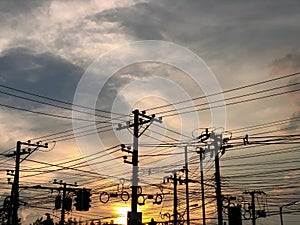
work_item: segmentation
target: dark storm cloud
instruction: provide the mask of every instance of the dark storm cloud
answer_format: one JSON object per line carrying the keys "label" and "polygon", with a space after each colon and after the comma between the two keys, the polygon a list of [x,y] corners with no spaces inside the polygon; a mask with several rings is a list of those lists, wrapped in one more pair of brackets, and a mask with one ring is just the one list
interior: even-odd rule
{"label": "dark storm cloud", "polygon": [[[3,85],[49,97],[72,103],[77,84],[83,73],[83,69],[58,56],[48,52],[41,53],[37,53],[31,50],[23,48],[12,48],[3,52],[0,58],[0,83]],[[60,129],[65,131],[66,127],[71,128],[70,121],[57,119],[15,110],[7,110],[7,108],[1,107],[1,119],[7,121],[14,121],[15,125],[8,123],[3,123],[1,127],[1,134],[4,139],[0,145],[4,149],[13,144],[17,138],[24,136],[31,137],[41,136],[42,133],[55,132]],[[54,114],[59,115],[71,116],[71,111],[68,111],[21,99],[6,95],[1,92],[0,97],[1,104]],[[70,105],[65,105],[17,92],[1,87],[0,91],[25,97],[66,107],[70,107]]]}
{"label": "dark storm cloud", "polygon": [[[229,50],[242,51],[245,49],[253,51],[259,50],[285,42],[287,38],[298,43],[300,34],[298,22],[300,18],[298,13],[300,9],[300,4],[296,1],[253,1],[249,2],[241,1],[193,1],[166,0],[162,1],[151,1],[147,3],[139,3],[133,6],[107,10],[92,17],[94,20],[116,22],[120,22],[125,32],[139,39],[162,39],[186,45],[195,50],[200,47],[221,50],[220,48]],[[288,33],[293,33],[293,35],[287,37]]]}
{"label": "dark storm cloud", "polygon": [[31,12],[33,10],[38,7],[43,6],[51,1],[47,0],[42,0],[44,1],[36,0],[25,0],[27,1],[21,0],[11,0],[7,1],[5,0],[3,1],[4,0],[0,1],[0,12],[8,13],[12,14],[14,13],[19,14]]}
{"label": "dark storm cloud", "polygon": [[0,78],[2,84],[31,92],[39,93],[41,95],[49,96],[67,101],[72,101],[77,84],[84,71],[79,67],[65,60],[60,57],[47,52],[43,53],[36,53],[28,49],[20,48],[13,48],[4,52],[0,58]]}
{"label": "dark storm cloud", "polygon": [[[11,0],[9,1],[5,0],[1,0],[0,3],[0,23],[2,28],[7,27],[15,28],[19,28],[20,30],[20,24],[24,22],[23,20],[25,20],[26,22],[27,17],[32,17],[32,13],[34,13],[37,8],[41,8],[48,5],[50,1],[46,0],[41,1],[37,0],[25,0],[27,1],[19,0]],[[5,32],[5,30],[2,31]]]}
{"label": "dark storm cloud", "polygon": [[90,17],[91,19],[96,21],[101,20],[99,21],[119,22],[129,30],[125,31],[130,35],[131,35],[139,39],[152,39],[159,40],[163,39],[163,35],[161,33],[161,26],[163,26],[159,18],[155,16],[165,13],[161,8],[157,7],[153,7],[146,3],[141,3],[136,5],[133,7],[125,7],[107,10]]}

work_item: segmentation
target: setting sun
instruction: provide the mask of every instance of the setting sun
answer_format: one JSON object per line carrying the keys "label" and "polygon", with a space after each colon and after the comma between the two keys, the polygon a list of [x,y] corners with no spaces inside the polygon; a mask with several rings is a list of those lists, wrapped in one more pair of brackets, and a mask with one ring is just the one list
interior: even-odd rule
{"label": "setting sun", "polygon": [[127,223],[127,212],[131,210],[130,207],[126,206],[119,206],[115,207],[115,213],[117,214],[117,218],[115,220],[115,224],[121,224],[126,225]]}

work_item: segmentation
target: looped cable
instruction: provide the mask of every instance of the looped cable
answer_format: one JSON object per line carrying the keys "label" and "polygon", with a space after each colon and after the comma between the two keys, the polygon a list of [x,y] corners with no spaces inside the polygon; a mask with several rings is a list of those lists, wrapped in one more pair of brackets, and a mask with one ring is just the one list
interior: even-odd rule
{"label": "looped cable", "polygon": [[126,191],[122,191],[120,195],[121,199],[126,202],[127,201],[129,200],[130,196],[128,192]]}
{"label": "looped cable", "polygon": [[[146,198],[145,197],[143,194],[138,194],[137,203],[139,205],[145,205]],[[139,201],[139,199],[142,199],[142,201]]]}
{"label": "looped cable", "polygon": [[155,204],[160,205],[162,203],[163,195],[162,194],[158,194],[157,192],[155,199],[156,200],[152,203]]}
{"label": "looped cable", "polygon": [[248,213],[247,211],[243,213],[243,216],[245,220],[250,220],[252,215],[251,214],[250,210]]}
{"label": "looped cable", "polygon": [[243,209],[247,212],[250,212],[250,208],[251,208],[249,203],[244,203]]}
{"label": "looped cable", "polygon": [[138,195],[142,194],[142,187],[141,186],[137,186],[137,193]]}
{"label": "looped cable", "polygon": [[99,201],[105,204],[109,201],[110,197],[110,195],[106,192],[102,192],[100,195],[99,199],[101,200]]}

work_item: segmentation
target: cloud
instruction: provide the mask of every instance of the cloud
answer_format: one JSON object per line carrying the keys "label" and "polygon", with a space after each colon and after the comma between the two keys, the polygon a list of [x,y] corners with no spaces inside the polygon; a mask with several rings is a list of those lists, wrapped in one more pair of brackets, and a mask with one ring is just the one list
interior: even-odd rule
{"label": "cloud", "polygon": [[248,2],[226,1],[226,3],[219,1],[192,1],[166,0],[158,1],[154,0],[149,2],[138,3],[129,7],[119,7],[105,10],[90,16],[91,20],[99,25],[105,22],[118,24],[120,31],[132,40],[156,39],[170,41],[179,44],[192,50],[206,61],[218,78],[223,87],[232,87],[232,79],[227,78],[235,75],[235,84],[242,84],[246,81],[258,79],[267,75],[268,71],[266,67],[274,58],[279,57],[285,52],[289,51],[299,45],[300,31],[298,28],[298,22],[300,18],[298,11],[300,4],[293,1],[288,1],[284,4],[280,1],[254,1]]}
{"label": "cloud", "polygon": [[[272,1],[272,4],[262,1],[241,2],[231,1],[226,1],[226,4],[222,4],[218,1],[209,2],[205,1],[189,1],[185,2],[173,0],[164,0],[162,1],[150,1],[146,3],[139,3],[129,7],[116,8],[103,11],[92,17],[97,21],[101,21],[120,22],[125,29],[124,31],[140,40],[147,39],[160,39],[172,41],[192,47],[212,48],[219,51],[223,49],[234,48],[237,50],[243,48],[250,50],[254,47],[266,47],[275,42],[282,41],[287,38],[282,35],[282,29],[296,31],[299,17],[297,10],[300,6],[293,1],[283,4],[279,1]],[[294,41],[298,40],[294,37]]]}
{"label": "cloud", "polygon": [[29,49],[21,48],[13,48],[5,51],[0,58],[0,76],[3,84],[31,92],[38,93],[41,95],[49,96],[67,101],[72,101],[73,96],[77,83],[84,71],[83,69],[60,57],[49,52],[39,53],[33,51]]}
{"label": "cloud", "polygon": [[290,54],[286,54],[284,57],[273,60],[273,61],[270,65],[270,75],[273,76],[277,76],[283,74],[288,74],[295,73],[300,71],[300,53],[288,53]]}
{"label": "cloud", "polygon": [[[118,46],[137,40],[154,39],[171,41],[187,47],[206,58],[217,72],[226,71],[218,66],[232,69],[227,72],[232,74],[232,70],[237,71],[245,62],[241,56],[249,56],[253,54],[261,54],[263,49],[274,52],[281,51],[287,42],[291,45],[297,45],[300,37],[300,33],[297,25],[300,18],[298,13],[299,5],[294,1],[286,1],[283,5],[282,1],[272,1],[272,4],[266,1],[256,1],[246,2],[226,1],[226,5],[219,1],[191,1],[183,2],[178,0],[148,1],[98,1],[94,0],[86,1],[79,0],[65,1],[44,1],[37,4],[34,0],[25,2],[24,10],[18,6],[18,1],[7,2],[3,3],[9,13],[2,12],[0,16],[2,22],[2,35],[0,35],[0,51],[12,46],[29,47],[41,52],[46,51],[51,52],[79,65],[86,67],[99,55]],[[266,54],[254,58],[261,62],[262,57],[266,60]],[[12,10],[8,10],[11,6]]]}
{"label": "cloud", "polygon": [[38,1],[40,0],[29,0],[25,1],[19,0],[15,0],[5,1],[5,0],[0,2],[0,11],[1,13],[5,13],[7,15],[13,15],[28,14],[32,12],[38,8],[49,4],[50,2],[50,0]]}
{"label": "cloud", "polygon": [[164,26],[162,22],[159,17],[155,17],[158,15],[162,15],[167,12],[162,8],[156,7],[150,4],[146,3],[140,3],[132,7],[115,8],[115,9],[106,10],[93,16],[92,15],[92,19],[98,22],[101,21],[117,22],[128,29],[123,30],[131,36],[139,40],[151,39],[156,40],[162,40],[164,39],[161,31]]}
{"label": "cloud", "polygon": [[293,133],[300,130],[300,111],[296,113],[293,113],[292,117],[291,117],[288,125],[282,126],[282,129],[285,130],[290,133]]}
{"label": "cloud", "polygon": [[[294,76],[289,80],[288,84],[293,85],[289,87],[288,88],[289,91],[293,91],[289,94],[289,99],[292,104],[294,112],[291,116],[290,120],[288,125],[282,126],[282,129],[286,130],[288,132],[294,132],[298,130],[299,130],[300,126],[299,122],[300,112],[300,96],[299,92],[300,86],[300,80],[299,76]],[[295,73],[300,71],[300,53],[291,53],[287,54],[283,57],[276,59],[270,64],[270,73],[268,73],[272,76],[276,76]]]}
{"label": "cloud", "polygon": [[[291,74],[295,73],[300,72],[300,53],[290,53],[288,54],[287,54],[283,57],[276,59],[270,64],[270,73],[268,73],[272,76],[275,76]],[[299,90],[300,88],[300,80],[299,76],[294,76],[289,80],[289,84],[292,85],[287,89],[293,92],[289,95],[294,104],[294,106],[300,110],[300,96],[297,90]]]}
{"label": "cloud", "polygon": [[[100,1],[96,0],[84,1],[80,0],[64,1],[38,1],[39,5],[34,0],[19,4],[19,1],[2,1],[3,9],[0,13],[0,23],[2,30],[0,37],[0,55],[6,48],[19,47],[29,48],[41,52],[50,52],[74,63],[87,66],[97,57],[104,52],[116,46],[120,43],[126,43],[127,36],[125,38],[118,24],[112,23],[106,23],[96,24],[88,18],[90,15],[115,7],[129,6],[136,3],[134,0],[122,1],[117,0],[113,1]],[[24,9],[19,6],[24,4]]]}
{"label": "cloud", "polygon": [[[72,102],[74,93],[79,79],[84,72],[81,68],[65,60],[60,57],[48,52],[40,53],[24,48],[13,48],[5,51],[0,58],[0,76],[2,85],[19,89],[68,102]],[[13,110],[8,110],[5,108],[1,107],[1,121],[14,121],[14,123],[2,123],[0,131],[3,138],[1,145],[4,149],[15,145],[16,140],[27,140],[30,138],[40,136],[45,133],[49,133],[50,130],[55,131],[59,129],[66,129],[66,127],[71,125],[69,121],[59,119],[49,118],[35,114]],[[17,98],[1,93],[0,98],[2,104],[55,114],[62,115],[71,116],[71,111],[68,112],[64,110]],[[62,105],[58,103],[17,92],[1,87],[1,91],[6,93],[13,94],[33,99],[58,105]],[[63,105],[65,107],[71,107],[68,105]]]}

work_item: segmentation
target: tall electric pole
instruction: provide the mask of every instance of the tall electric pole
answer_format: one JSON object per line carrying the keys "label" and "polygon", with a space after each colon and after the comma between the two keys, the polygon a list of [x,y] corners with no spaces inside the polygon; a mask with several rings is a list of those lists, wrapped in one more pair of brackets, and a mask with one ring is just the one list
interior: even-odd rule
{"label": "tall electric pole", "polygon": [[[205,203],[205,198],[204,187],[204,183],[203,162],[205,151],[201,146],[197,152],[199,154],[200,158],[200,176],[201,188],[202,206],[202,213],[203,225],[206,225],[206,220]],[[206,128],[204,133],[203,133],[197,138],[199,139],[201,143],[206,143],[206,142],[210,137],[210,133],[208,132],[208,128]]]}
{"label": "tall electric pole", "polygon": [[188,173],[188,157],[187,146],[185,146],[185,174],[186,194],[186,203],[187,219],[187,225],[190,225],[190,218],[189,201],[189,189],[188,182],[189,184]]}
{"label": "tall electric pole", "polygon": [[[211,153],[214,153],[215,157],[215,185],[216,191],[217,209],[218,221],[218,225],[223,225],[223,207],[222,200],[221,179],[220,172],[219,153],[220,149],[222,155],[224,154],[226,149],[232,147],[232,145],[229,145],[228,142],[231,138],[231,136],[228,138],[222,138],[222,133],[218,134],[213,131],[209,133],[207,127],[204,134],[203,132],[199,137],[198,137],[202,143],[206,143],[207,140],[210,140],[210,143],[207,144],[207,150],[212,151]],[[202,163],[204,150],[201,147],[199,152],[200,156],[200,169],[202,173],[201,178],[202,180],[203,178],[203,167]],[[202,205],[203,211],[203,215],[204,221],[205,219],[205,207],[206,206]],[[206,204],[204,202],[204,192],[202,191],[202,197],[203,201],[202,204]],[[202,190],[203,190],[204,190],[203,179],[201,183]],[[205,221],[204,222],[203,224],[205,224]]]}
{"label": "tall electric pole", "polygon": [[[44,148],[48,148],[48,144],[41,145],[40,142],[32,144],[30,141],[26,142],[24,142],[18,141],[16,147],[16,151],[11,154],[8,154],[5,156],[10,157],[15,157],[15,164],[14,179],[12,184],[11,193],[11,198],[10,196],[11,201],[10,205],[8,222],[9,225],[15,225],[19,224],[18,212],[19,204],[19,176],[21,159],[21,155],[23,155],[27,154],[29,156],[32,152],[41,147]],[[22,145],[24,145],[30,147],[35,147],[35,150],[31,151],[31,149],[21,151]]]}
{"label": "tall electric pole", "polygon": [[21,147],[21,143],[19,140],[17,143],[16,152],[14,153],[16,157],[15,162],[15,169],[14,180],[12,185],[11,194],[11,208],[9,218],[9,224],[11,221],[11,224],[18,224],[18,216],[19,198],[19,177],[20,163]]}
{"label": "tall electric pole", "polygon": [[219,151],[221,147],[222,140],[222,136],[213,132],[210,135],[210,136],[213,140],[211,144],[215,153],[215,177],[216,191],[217,209],[218,221],[218,225],[223,225],[223,214],[222,216],[223,210],[222,200],[221,183],[220,173],[219,156]]}
{"label": "tall electric pole", "polygon": [[256,193],[257,194],[266,194],[262,191],[258,190],[255,190],[251,191],[245,191],[244,194],[250,194],[251,198],[251,213],[252,225],[256,225],[256,218],[257,220],[256,213],[255,198]]}
{"label": "tall electric pole", "polygon": [[[67,184],[66,182],[62,182],[62,180],[59,182],[58,183],[56,179],[55,181],[54,179],[53,184],[57,184],[62,185],[62,189],[63,193],[62,200],[61,215],[61,219],[59,224],[62,225],[64,225],[65,221],[65,217],[66,205],[66,197],[67,185],[69,186],[73,186],[77,187],[78,186],[75,182],[75,184]],[[72,189],[70,190],[74,190],[76,189]]]}
{"label": "tall electric pole", "polygon": [[[138,198],[138,184],[139,180],[138,175],[138,154],[139,138],[148,128],[154,121],[162,123],[162,118],[157,119],[155,118],[155,114],[148,116],[144,110],[140,113],[141,112],[137,109],[132,112],[134,116],[133,124],[132,125],[129,121],[128,125],[123,126],[120,123],[117,129],[117,130],[126,129],[126,128],[133,127],[133,151],[129,153],[133,154],[132,155],[132,162],[126,161],[124,162],[132,164],[132,191],[131,208],[131,212],[129,220],[130,221],[130,225],[135,225],[139,223],[139,218],[137,210]],[[140,126],[145,124],[148,124],[141,133],[140,130],[139,132]]]}
{"label": "tall electric pole", "polygon": [[131,209],[134,217],[134,213],[137,213],[137,204],[138,198],[137,194],[138,188],[138,180],[139,182],[138,173],[138,144],[139,132],[139,128],[140,124],[139,123],[139,119],[140,115],[139,110],[135,110],[133,111],[134,117],[134,122],[133,127],[134,129],[133,134],[134,132],[133,139],[133,146],[132,163],[133,167],[132,168],[132,198]]}
{"label": "tall electric pole", "polygon": [[178,183],[177,179],[176,170],[173,174],[174,188],[173,204],[174,225],[177,225],[177,221],[178,215],[177,206],[178,202],[177,195],[177,181]]}
{"label": "tall electric pole", "polygon": [[206,225],[206,220],[205,203],[205,198],[204,185],[204,181],[203,164],[203,160],[204,152],[205,152],[203,148],[200,148],[200,150],[196,152],[199,154],[200,158],[200,169],[201,189],[202,205],[202,215],[203,225]]}
{"label": "tall electric pole", "polygon": [[165,180],[166,178],[168,183],[170,181],[168,180],[173,180],[173,186],[174,190],[173,191],[173,225],[177,225],[178,221],[178,213],[177,209],[178,205],[177,188],[178,181],[177,174],[178,170],[174,170],[172,171],[168,171],[170,172],[174,175],[172,177],[172,175],[168,177],[166,177],[164,178],[164,182],[165,184]]}
{"label": "tall electric pole", "polygon": [[62,202],[61,217],[60,224],[63,225],[64,225],[65,219],[65,206],[66,190],[66,185],[68,184],[64,183],[63,184],[63,193]]}

